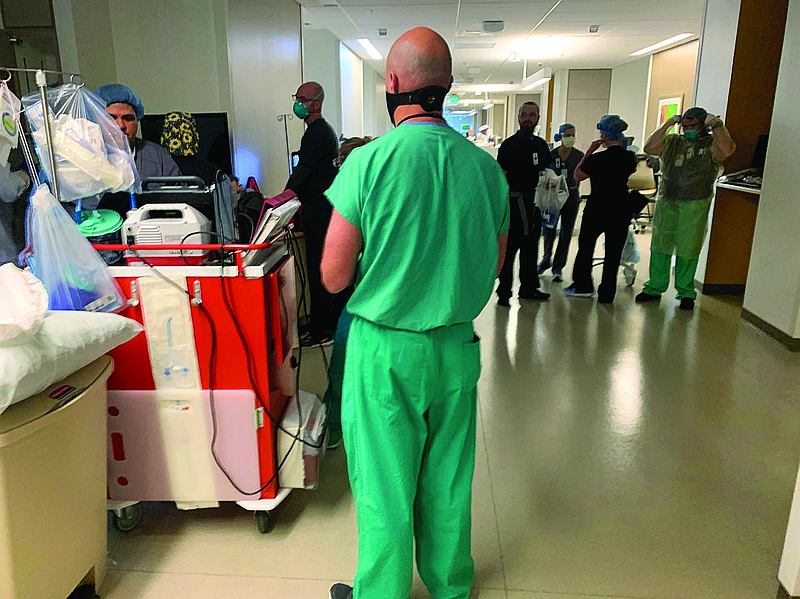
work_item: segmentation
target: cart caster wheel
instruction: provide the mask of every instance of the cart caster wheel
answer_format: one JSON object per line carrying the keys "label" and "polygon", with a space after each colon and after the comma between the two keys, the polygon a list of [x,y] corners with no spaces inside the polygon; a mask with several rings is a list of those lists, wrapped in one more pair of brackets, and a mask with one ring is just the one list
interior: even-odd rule
{"label": "cart caster wheel", "polygon": [[112,522],[114,527],[119,531],[125,533],[130,532],[139,525],[143,516],[143,509],[141,504],[136,504],[115,511],[112,515]]}
{"label": "cart caster wheel", "polygon": [[271,523],[271,513],[268,511],[255,511],[254,514],[259,532],[262,534],[266,534],[269,532]]}

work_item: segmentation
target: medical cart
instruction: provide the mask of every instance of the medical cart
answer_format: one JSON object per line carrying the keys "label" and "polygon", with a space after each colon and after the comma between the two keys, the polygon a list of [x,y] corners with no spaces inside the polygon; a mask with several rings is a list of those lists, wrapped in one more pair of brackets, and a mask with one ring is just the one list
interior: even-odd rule
{"label": "medical cart", "polygon": [[295,341],[297,308],[294,259],[289,253],[285,235],[262,245],[185,244],[181,245],[95,245],[97,250],[142,251],[232,250],[236,264],[153,266],[143,263],[109,268],[129,302],[122,315],[142,323],[145,332],[110,353],[118,366],[108,383],[108,496],[116,527],[123,531],[131,530],[141,519],[140,501],[175,501],[180,509],[216,507],[220,501],[233,501],[254,512],[260,532],[268,531],[271,511],[289,494],[289,488],[280,488],[279,465],[284,457],[276,455],[276,427],[295,392],[292,348]]}

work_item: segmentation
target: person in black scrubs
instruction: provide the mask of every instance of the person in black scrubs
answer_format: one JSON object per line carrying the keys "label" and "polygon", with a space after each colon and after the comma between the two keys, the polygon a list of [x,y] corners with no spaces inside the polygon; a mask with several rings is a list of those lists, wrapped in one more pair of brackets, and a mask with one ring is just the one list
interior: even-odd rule
{"label": "person in black scrubs", "polygon": [[352,291],[346,290],[334,295],[329,293],[322,284],[320,270],[324,242],[333,209],[324,193],[331,185],[337,173],[336,163],[339,148],[336,133],[321,114],[325,94],[323,89],[317,82],[307,82],[300,86],[294,96],[293,114],[305,121],[307,128],[302,138],[297,163],[285,187],[296,193],[301,203],[305,241],[308,281],[311,300],[310,329],[310,339],[305,340],[304,345],[314,345],[332,340],[339,317]]}
{"label": "person in black scrubs", "polygon": [[[590,297],[594,295],[594,286],[591,273],[593,256],[597,240],[601,233],[605,233],[605,253],[603,265],[602,281],[598,289],[598,302],[609,304],[613,302],[616,291],[618,270],[632,215],[627,184],[629,178],[636,170],[636,156],[624,147],[624,133],[629,125],[617,115],[605,115],[597,125],[601,139],[593,141],[575,172],[575,180],[579,183],[589,177],[591,184],[591,193],[584,209],[579,238],[579,247],[573,270],[573,283],[564,290],[566,294],[573,297]],[[606,151],[596,152],[602,145]]]}
{"label": "person in black scrubs", "polygon": [[[575,170],[580,163],[584,156],[583,152],[574,147],[576,139],[576,127],[570,123],[564,123],[559,127],[559,131],[554,137],[555,141],[562,143],[551,151],[554,162],[553,167],[556,173],[565,175],[569,191],[569,195],[559,214],[560,228],[558,235],[558,243],[552,265],[552,271],[553,281],[558,282],[563,280],[562,272],[566,264],[573,233],[580,206],[580,197],[579,186],[574,177]],[[551,266],[551,257],[556,235],[557,222],[553,227],[543,226],[542,232],[544,240],[543,249],[543,257],[537,270],[540,275],[547,271]]]}
{"label": "person in black scrubs", "polygon": [[499,284],[497,289],[498,305],[508,307],[512,291],[513,267],[516,254],[520,252],[520,284],[519,299],[542,300],[549,299],[550,295],[541,291],[537,269],[538,249],[541,227],[541,212],[535,205],[535,193],[540,177],[554,162],[546,141],[534,134],[534,130],[539,121],[539,106],[533,102],[526,102],[520,108],[518,117],[520,127],[519,131],[504,141],[498,151],[498,161],[509,182],[510,226],[504,264],[499,277]]}

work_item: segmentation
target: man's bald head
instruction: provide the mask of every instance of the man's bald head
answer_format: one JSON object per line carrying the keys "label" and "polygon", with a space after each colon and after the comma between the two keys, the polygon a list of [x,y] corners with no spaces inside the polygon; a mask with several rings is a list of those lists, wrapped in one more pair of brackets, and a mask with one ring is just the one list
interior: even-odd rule
{"label": "man's bald head", "polygon": [[299,87],[296,94],[298,97],[302,97],[309,100],[324,100],[325,96],[324,90],[319,83],[311,81],[303,84]]}
{"label": "man's bald head", "polygon": [[309,115],[303,120],[308,124],[321,117],[322,106],[325,97],[324,90],[319,83],[312,81],[301,84],[295,95],[295,99],[306,107]]}
{"label": "man's bald head", "polygon": [[393,45],[387,58],[386,87],[390,93],[406,92],[428,86],[438,86],[449,88],[452,82],[452,57],[447,43],[437,32],[425,27],[418,27],[403,34]]}

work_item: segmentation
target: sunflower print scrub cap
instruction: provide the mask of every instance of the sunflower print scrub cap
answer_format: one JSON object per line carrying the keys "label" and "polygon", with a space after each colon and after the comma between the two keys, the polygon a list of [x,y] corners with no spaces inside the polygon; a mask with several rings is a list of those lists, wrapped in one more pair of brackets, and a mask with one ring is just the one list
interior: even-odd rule
{"label": "sunflower print scrub cap", "polygon": [[171,112],[165,115],[164,124],[161,137],[161,145],[167,149],[172,155],[181,156],[192,156],[197,154],[198,148],[199,137],[197,132],[195,120],[191,114],[186,112]]}

